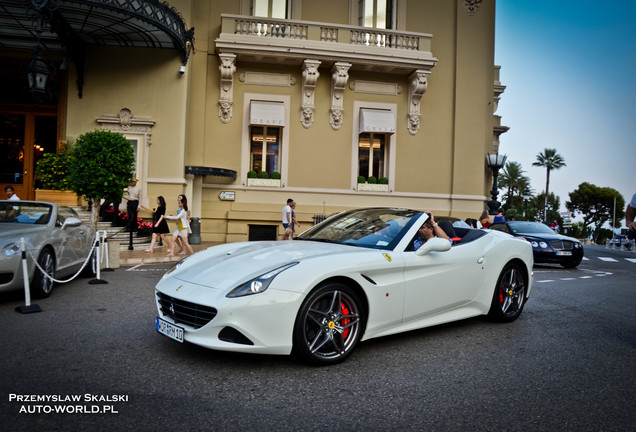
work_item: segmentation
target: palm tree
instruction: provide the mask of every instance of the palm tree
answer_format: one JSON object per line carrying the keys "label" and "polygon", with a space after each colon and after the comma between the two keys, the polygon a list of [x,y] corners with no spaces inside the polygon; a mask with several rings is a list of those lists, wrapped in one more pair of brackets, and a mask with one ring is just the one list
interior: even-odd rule
{"label": "palm tree", "polygon": [[513,161],[514,162],[507,162],[500,176],[500,187],[508,189],[507,197],[508,207],[514,206],[515,191],[519,193],[519,196],[525,190],[529,189],[529,178],[525,176],[521,164]]}
{"label": "palm tree", "polygon": [[547,199],[549,192],[550,171],[566,166],[565,162],[562,156],[558,154],[556,149],[545,148],[543,152],[538,154],[536,162],[534,162],[532,166],[545,167],[547,171],[546,176],[546,185],[545,192],[544,213],[544,218],[547,217],[547,211],[545,211],[547,207]]}

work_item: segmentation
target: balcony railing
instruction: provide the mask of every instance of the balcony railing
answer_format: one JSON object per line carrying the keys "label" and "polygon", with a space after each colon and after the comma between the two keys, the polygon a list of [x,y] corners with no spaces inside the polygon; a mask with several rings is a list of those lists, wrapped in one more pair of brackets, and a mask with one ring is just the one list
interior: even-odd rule
{"label": "balcony railing", "polygon": [[356,45],[374,46],[388,48],[422,51],[430,51],[431,35],[410,32],[341,25],[337,25],[314,22],[285,20],[268,18],[231,15],[222,15],[222,33],[232,33],[240,35],[287,39],[313,40],[323,42],[335,42]]}

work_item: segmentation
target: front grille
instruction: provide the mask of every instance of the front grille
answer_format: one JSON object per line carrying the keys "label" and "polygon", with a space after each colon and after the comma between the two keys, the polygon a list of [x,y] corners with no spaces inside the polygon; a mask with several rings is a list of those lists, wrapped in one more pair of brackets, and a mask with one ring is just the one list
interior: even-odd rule
{"label": "front grille", "polygon": [[574,247],[574,243],[571,241],[553,240],[551,243],[552,248],[555,250],[567,250],[571,251]]}
{"label": "front grille", "polygon": [[171,317],[177,324],[182,323],[197,329],[207,324],[216,316],[217,312],[216,308],[199,305],[194,303],[177,299],[157,291],[157,296],[161,313],[166,316]]}

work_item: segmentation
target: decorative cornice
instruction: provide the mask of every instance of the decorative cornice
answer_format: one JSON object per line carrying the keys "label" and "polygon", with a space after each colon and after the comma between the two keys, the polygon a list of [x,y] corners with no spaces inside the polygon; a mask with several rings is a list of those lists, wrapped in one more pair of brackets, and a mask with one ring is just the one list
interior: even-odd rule
{"label": "decorative cornice", "polygon": [[331,98],[330,123],[333,129],[337,130],[342,126],[343,114],[344,110],[343,106],[343,96],[349,76],[348,71],[352,64],[343,62],[336,62],[332,69]]}
{"label": "decorative cornice", "polygon": [[223,123],[228,123],[232,116],[233,94],[233,77],[236,70],[235,64],[236,54],[220,53],[219,56],[221,63],[219,66],[220,74],[220,87],[219,110],[219,117]]}
{"label": "decorative cornice", "polygon": [[103,130],[107,130],[115,132],[126,132],[133,133],[148,134],[147,144],[150,145],[150,138],[149,140],[150,129],[154,126],[155,122],[148,117],[135,117],[131,109],[127,107],[123,107],[116,115],[111,114],[107,114],[97,118],[96,120],[101,126]]}
{"label": "decorative cornice", "polygon": [[314,112],[315,108],[314,103],[314,93],[317,80],[320,75],[318,68],[321,62],[317,60],[304,60],[302,75],[303,79],[302,88],[301,123],[305,128],[309,128],[313,124],[314,118]]}

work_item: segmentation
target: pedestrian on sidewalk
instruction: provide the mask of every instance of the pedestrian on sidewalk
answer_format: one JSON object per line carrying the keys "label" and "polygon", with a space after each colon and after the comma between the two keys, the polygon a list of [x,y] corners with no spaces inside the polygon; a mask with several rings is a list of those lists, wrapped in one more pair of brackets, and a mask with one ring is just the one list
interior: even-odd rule
{"label": "pedestrian on sidewalk", "polygon": [[165,235],[170,232],[166,220],[162,219],[165,214],[166,209],[166,205],[165,200],[163,196],[157,196],[157,207],[153,215],[153,219],[152,238],[151,243],[149,248],[144,251],[147,253],[153,253],[155,244],[158,237],[163,240],[164,244],[169,245],[168,241]]}

